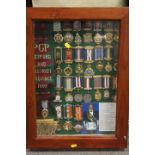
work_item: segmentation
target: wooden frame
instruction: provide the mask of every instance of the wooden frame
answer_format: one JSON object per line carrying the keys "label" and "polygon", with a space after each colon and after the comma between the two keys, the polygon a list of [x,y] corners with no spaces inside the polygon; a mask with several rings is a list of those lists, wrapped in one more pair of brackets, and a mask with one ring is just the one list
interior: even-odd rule
{"label": "wooden frame", "polygon": [[[26,53],[27,65],[26,71],[27,73],[27,81],[26,85],[27,87],[26,94],[27,104],[26,108],[27,112],[27,148],[34,149],[38,148],[47,149],[65,149],[63,148],[70,149],[73,143],[77,145],[76,149],[87,148],[95,148],[93,149],[102,148],[119,148],[119,149],[127,147],[128,125],[128,92],[129,94],[128,87],[128,55],[128,8],[27,8],[27,55]],[[121,24],[120,37],[119,56],[118,61],[118,83],[117,100],[116,123],[116,137],[92,136],[53,136],[48,138],[44,137],[38,138],[36,135],[36,111],[35,84],[35,80],[34,45],[34,41],[32,21],[37,20],[77,20],[75,19],[86,20],[97,20],[101,19],[116,20],[120,20]]]}

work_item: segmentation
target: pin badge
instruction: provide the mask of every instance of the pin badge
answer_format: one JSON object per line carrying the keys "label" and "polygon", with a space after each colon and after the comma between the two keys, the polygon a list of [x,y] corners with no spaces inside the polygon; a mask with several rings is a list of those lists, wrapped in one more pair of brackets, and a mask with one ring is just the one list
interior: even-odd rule
{"label": "pin badge", "polygon": [[76,33],[75,39],[75,43],[78,45],[80,45],[82,41],[82,39],[80,35],[78,34],[80,33]]}
{"label": "pin badge", "polygon": [[66,76],[70,76],[72,73],[72,68],[69,66],[67,66],[66,68],[65,66],[64,73]]}
{"label": "pin badge", "polygon": [[73,35],[69,32],[67,32],[64,37],[64,41],[68,43],[71,43],[73,40]]}
{"label": "pin badge", "polygon": [[107,72],[111,72],[112,70],[112,65],[108,62],[105,67],[105,69]]}
{"label": "pin badge", "polygon": [[77,102],[82,102],[83,98],[82,94],[77,94],[74,96],[74,100]]}
{"label": "pin badge", "polygon": [[66,121],[63,126],[65,128],[63,129],[67,131],[72,130],[73,127],[71,122],[70,121]]}
{"label": "pin badge", "polygon": [[83,35],[84,41],[84,43],[92,43],[93,42],[92,33],[86,33]]}
{"label": "pin badge", "polygon": [[104,99],[105,98],[109,98],[110,97],[110,93],[109,90],[105,90],[103,94]]}
{"label": "pin badge", "polygon": [[84,103],[88,103],[92,101],[92,97],[91,94],[85,94],[83,98],[84,102]]}
{"label": "pin badge", "polygon": [[94,42],[97,44],[101,44],[103,39],[102,35],[98,33],[96,33],[94,37]]}
{"label": "pin badge", "polygon": [[83,67],[79,62],[76,66],[75,72],[78,74],[82,74],[83,72]]}
{"label": "pin badge", "polygon": [[103,37],[106,43],[110,43],[108,44],[112,43],[113,39],[113,34],[109,32],[107,32]]}
{"label": "pin badge", "polygon": [[102,71],[104,67],[103,63],[101,61],[98,61],[97,65],[96,63],[96,67],[98,71]]}
{"label": "pin badge", "polygon": [[63,101],[61,99],[60,92],[58,90],[56,93],[55,100],[53,102],[59,103]]}
{"label": "pin badge", "polygon": [[68,94],[65,96],[65,101],[68,102],[73,102],[73,97],[70,93],[66,93]]}
{"label": "pin badge", "polygon": [[96,101],[100,101],[102,97],[102,95],[100,91],[101,90],[96,90],[95,95],[96,96],[94,96]]}

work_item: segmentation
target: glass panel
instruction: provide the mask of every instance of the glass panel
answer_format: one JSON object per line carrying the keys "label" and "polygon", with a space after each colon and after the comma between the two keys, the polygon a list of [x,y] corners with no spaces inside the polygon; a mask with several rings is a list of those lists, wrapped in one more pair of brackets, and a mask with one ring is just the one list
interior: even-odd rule
{"label": "glass panel", "polygon": [[34,21],[35,46],[34,44],[35,54],[34,58],[36,67],[35,71],[36,77],[36,95],[37,121],[36,119],[37,127],[37,136],[68,135],[93,135],[106,136],[111,135],[115,136],[116,103],[117,75],[117,60],[119,36],[119,21],[41,21]]}

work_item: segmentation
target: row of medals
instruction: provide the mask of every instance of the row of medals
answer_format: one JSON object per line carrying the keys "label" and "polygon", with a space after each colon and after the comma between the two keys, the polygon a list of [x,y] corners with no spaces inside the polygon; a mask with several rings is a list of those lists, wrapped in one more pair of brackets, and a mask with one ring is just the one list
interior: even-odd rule
{"label": "row of medals", "polygon": [[[75,122],[74,128],[71,121],[69,121],[72,117],[72,105],[67,103],[64,107],[65,111],[66,111],[66,115],[65,119],[68,119],[64,122],[63,126],[64,130],[69,131],[73,129],[77,132],[81,132],[82,126],[80,122],[82,119],[82,109],[81,105],[75,105],[74,109],[76,124]],[[103,30],[107,31],[103,36],[99,33],[97,32],[94,37],[94,42],[98,45],[102,43],[103,39],[104,39],[107,44],[109,44],[108,46],[112,47],[110,44],[114,41],[118,42],[118,34],[113,35],[112,30],[113,32],[112,28],[108,28],[111,26],[107,25],[110,26],[106,29]],[[69,32],[67,32],[64,36],[64,38],[59,32],[60,30],[61,32],[61,26],[59,22],[55,22],[55,24],[53,24],[53,31],[58,32],[54,36],[54,41],[57,43],[62,43],[63,41],[67,43],[71,43],[74,39],[73,35]],[[56,104],[55,109],[57,114],[57,118],[59,121],[62,117],[62,105],[60,104],[62,101],[60,95],[60,91],[56,91],[56,98],[55,100]],[[74,100],[79,103],[83,100],[86,102],[91,102],[92,98],[92,97],[89,93],[82,96],[83,95],[79,93],[74,96]],[[84,43],[89,43],[93,42],[92,33],[87,32],[83,35]],[[64,70],[64,72],[66,76],[70,76],[71,73],[72,75],[72,69],[69,64],[73,63],[72,62],[72,60],[69,62],[65,61],[68,65]],[[77,31],[75,38],[75,42],[78,46],[82,43],[82,39],[79,33]],[[78,63],[76,68],[76,72],[78,75],[83,73],[82,64]],[[48,117],[48,113],[47,106],[43,106],[43,105],[47,105],[47,103],[42,104],[43,108],[43,109],[46,110],[45,114],[42,110],[42,114],[43,118],[47,118]],[[68,93],[65,98],[66,103],[67,102],[72,102],[73,100],[73,96],[69,93]],[[60,61],[56,61],[58,65],[57,66],[56,71],[57,75],[60,75],[62,70],[60,67]],[[105,71],[109,72],[113,69],[109,62],[108,63],[105,67]],[[95,96],[96,100],[100,100],[101,96],[101,94],[99,90],[97,90],[95,94]],[[99,61],[96,67],[101,72],[103,68],[103,64]],[[80,32],[80,24],[78,20],[75,24],[76,30]],[[87,26],[84,30],[89,31],[90,31],[92,26],[88,21]],[[101,26],[98,22],[98,28],[97,26],[96,28],[94,24],[94,29],[96,31],[101,31]],[[109,96],[109,91],[107,90],[104,92],[104,96],[107,97]],[[93,71],[89,62],[88,63],[88,70]],[[60,123],[57,124],[59,124],[57,128],[58,131],[60,131],[62,127],[61,127]],[[68,28],[62,30],[67,31],[71,31],[72,29],[68,27]],[[116,71],[117,64],[118,63],[114,64],[114,70]]]}

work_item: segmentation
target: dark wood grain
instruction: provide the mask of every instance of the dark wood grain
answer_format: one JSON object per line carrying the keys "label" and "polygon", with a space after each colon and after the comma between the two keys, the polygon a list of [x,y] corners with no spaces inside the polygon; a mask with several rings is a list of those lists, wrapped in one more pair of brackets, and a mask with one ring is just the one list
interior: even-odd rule
{"label": "dark wood grain", "polygon": [[[27,74],[27,85],[26,83],[27,89],[26,91],[27,95],[27,129],[27,148],[34,149],[38,148],[47,149],[70,149],[71,144],[78,144],[76,149],[87,148],[95,148],[93,149],[102,148],[117,148],[119,149],[127,147],[127,140],[126,138],[128,134],[128,111],[129,107],[128,104],[129,97],[128,99],[129,93],[129,71],[128,66],[129,68],[129,62],[128,57],[129,59],[128,46],[128,8],[122,8],[27,8],[27,53],[26,57],[27,61],[27,66],[26,70]],[[121,20],[120,43],[119,49],[118,68],[119,69],[118,74],[117,109],[116,116],[116,136],[107,137],[101,136],[61,136],[45,137],[39,138],[36,134],[36,108],[35,85],[35,76],[34,53],[34,39],[32,25],[33,20],[77,20],[75,19],[84,20],[99,20],[99,19],[103,20],[107,19],[108,20]]]}

